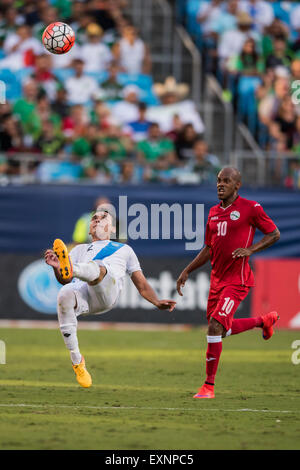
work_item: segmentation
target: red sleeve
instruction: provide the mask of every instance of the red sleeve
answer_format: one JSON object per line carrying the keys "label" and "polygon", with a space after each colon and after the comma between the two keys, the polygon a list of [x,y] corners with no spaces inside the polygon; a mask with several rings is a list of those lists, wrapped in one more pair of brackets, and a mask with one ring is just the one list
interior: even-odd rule
{"label": "red sleeve", "polygon": [[272,232],[277,229],[277,227],[272,220],[265,212],[261,205],[255,202],[252,208],[251,223],[254,227],[259,229],[262,233],[267,234]]}
{"label": "red sleeve", "polygon": [[209,218],[206,225],[205,240],[205,245],[209,247],[211,246],[211,232],[209,228]]}

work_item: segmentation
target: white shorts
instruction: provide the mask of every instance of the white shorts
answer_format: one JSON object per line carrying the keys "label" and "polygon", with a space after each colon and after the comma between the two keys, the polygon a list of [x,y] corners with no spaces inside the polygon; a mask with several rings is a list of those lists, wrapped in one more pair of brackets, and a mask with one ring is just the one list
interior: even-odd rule
{"label": "white shorts", "polygon": [[76,316],[83,315],[104,313],[112,309],[117,302],[121,289],[120,283],[110,268],[111,267],[105,265],[107,272],[102,281],[92,287],[86,282],[77,279],[69,284],[64,285],[61,290],[72,290],[74,293],[76,298],[77,304],[75,311]]}

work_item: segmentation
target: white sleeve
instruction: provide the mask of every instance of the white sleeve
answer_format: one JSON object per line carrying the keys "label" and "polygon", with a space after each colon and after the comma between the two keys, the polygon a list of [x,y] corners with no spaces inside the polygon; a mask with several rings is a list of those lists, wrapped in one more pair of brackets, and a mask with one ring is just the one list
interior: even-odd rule
{"label": "white sleeve", "polygon": [[78,245],[73,248],[72,249],[69,253],[69,255],[71,259],[72,263],[76,263],[79,262],[80,252],[80,245]]}
{"label": "white sleeve", "polygon": [[141,269],[139,261],[135,253],[132,248],[128,246],[129,251],[127,259],[126,270],[126,272],[131,276],[135,271],[139,271],[143,270]]}

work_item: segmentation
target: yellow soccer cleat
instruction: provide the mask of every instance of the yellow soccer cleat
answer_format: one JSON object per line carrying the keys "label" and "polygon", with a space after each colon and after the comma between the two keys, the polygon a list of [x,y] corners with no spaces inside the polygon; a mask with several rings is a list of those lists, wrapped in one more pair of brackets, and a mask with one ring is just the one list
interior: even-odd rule
{"label": "yellow soccer cleat", "polygon": [[80,364],[72,365],[74,371],[78,382],[81,386],[85,388],[89,388],[92,384],[92,380],[91,376],[87,370],[85,366],[85,361],[83,355]]}
{"label": "yellow soccer cleat", "polygon": [[62,279],[67,280],[71,280],[73,276],[73,269],[71,260],[69,256],[67,247],[66,246],[62,240],[58,239],[56,239],[53,244],[53,250],[58,258],[60,264],[60,268],[59,268]]}

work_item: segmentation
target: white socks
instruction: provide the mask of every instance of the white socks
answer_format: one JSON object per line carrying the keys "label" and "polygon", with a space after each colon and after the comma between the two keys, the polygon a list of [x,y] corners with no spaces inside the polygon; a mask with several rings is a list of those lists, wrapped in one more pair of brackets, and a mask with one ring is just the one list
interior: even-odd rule
{"label": "white socks", "polygon": [[73,266],[73,276],[83,281],[90,282],[95,281],[100,275],[100,268],[96,262],[92,261],[91,261],[87,263],[74,263]]}
{"label": "white socks", "polygon": [[215,343],[222,342],[222,338],[221,334],[220,336],[211,336],[207,335],[207,343]]}
{"label": "white socks", "polygon": [[[77,318],[75,313],[76,299],[74,292],[66,286],[59,291],[57,302],[57,309],[59,326],[66,346],[70,352],[71,360],[73,364],[80,364],[82,357],[78,346],[77,329]],[[100,267],[96,262],[92,261],[88,263],[77,263],[73,264],[73,275],[80,280],[87,282],[92,282],[99,278],[100,274]]]}
{"label": "white socks", "polygon": [[63,290],[63,289],[59,292],[58,297],[57,304],[58,320],[61,332],[66,346],[70,351],[71,360],[73,364],[79,364],[81,361],[81,355],[79,350],[77,334],[77,319],[75,314],[75,310],[76,300],[75,295],[73,291],[69,289]]}

